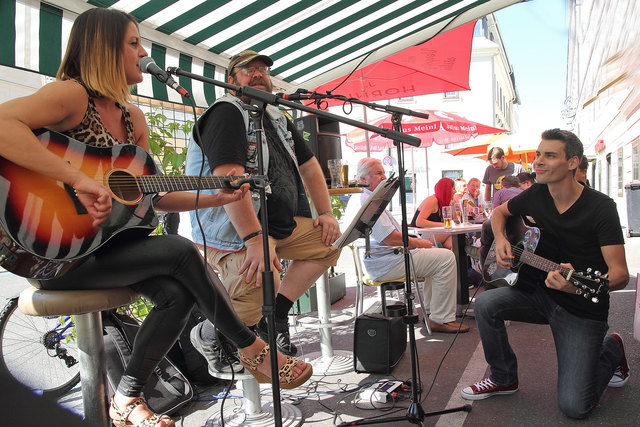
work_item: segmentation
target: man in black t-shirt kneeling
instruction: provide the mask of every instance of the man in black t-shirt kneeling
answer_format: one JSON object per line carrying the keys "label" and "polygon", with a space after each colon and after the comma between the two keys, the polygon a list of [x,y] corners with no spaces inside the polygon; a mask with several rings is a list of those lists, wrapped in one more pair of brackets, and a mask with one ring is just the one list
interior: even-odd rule
{"label": "man in black t-shirt kneeling", "polygon": [[[548,273],[527,265],[521,267],[516,286],[488,290],[477,298],[474,309],[486,359],[490,367],[491,376],[461,390],[462,397],[469,400],[480,400],[494,395],[515,393],[519,388],[516,356],[508,341],[505,320],[510,320],[549,325],[553,331],[558,363],[558,405],[565,415],[574,418],[585,418],[598,403],[606,387],[622,387],[629,379],[629,370],[621,337],[615,333],[606,336],[609,301],[607,290],[620,290],[628,284],[629,275],[625,257],[624,241],[615,203],[610,197],[576,182],[575,173],[583,154],[582,143],[573,133],[557,129],[543,131],[533,166],[536,173],[537,183],[493,211],[491,221],[495,238],[497,263],[504,268],[509,268],[512,259],[526,259],[520,256],[522,249],[511,246],[504,233],[508,217],[521,216],[526,225],[538,227],[542,233],[534,254],[552,262],[539,263]],[[585,291],[571,283],[578,277],[577,271],[586,271],[589,267],[608,275],[608,288],[595,298],[584,296]]]}

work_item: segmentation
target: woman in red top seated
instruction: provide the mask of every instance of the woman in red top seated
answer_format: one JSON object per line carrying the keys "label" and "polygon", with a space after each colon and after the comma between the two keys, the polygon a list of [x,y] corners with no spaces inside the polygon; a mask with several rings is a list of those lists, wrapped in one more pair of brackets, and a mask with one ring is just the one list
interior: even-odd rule
{"label": "woman in red top seated", "polygon": [[[455,192],[454,187],[454,181],[449,178],[442,178],[436,183],[435,190],[435,194],[427,197],[420,205],[417,210],[410,225],[416,227],[424,228],[445,226],[441,215],[443,206],[450,206]],[[451,249],[451,235],[439,234],[435,234],[435,240],[446,248]]]}

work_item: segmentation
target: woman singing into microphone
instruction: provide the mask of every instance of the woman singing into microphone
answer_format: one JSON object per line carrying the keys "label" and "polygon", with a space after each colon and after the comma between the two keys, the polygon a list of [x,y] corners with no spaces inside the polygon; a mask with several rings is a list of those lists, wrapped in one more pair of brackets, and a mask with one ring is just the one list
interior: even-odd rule
{"label": "woman singing into microphone", "polygon": [[[140,109],[128,103],[130,86],[143,81],[139,61],[148,54],[141,44],[137,23],[131,15],[116,10],[97,8],[81,13],[74,22],[65,56],[57,74],[57,81],[45,86],[32,95],[0,104],[0,156],[18,165],[69,185],[75,189],[79,199],[93,219],[93,225],[98,226],[108,218],[112,208],[110,193],[105,187],[43,147],[31,131],[40,128],[60,132],[85,144],[103,147],[121,144],[134,144],[148,150],[147,129],[144,115]],[[167,415],[152,414],[141,395],[142,388],[159,361],[164,357],[184,327],[195,304],[217,328],[237,345],[243,363],[259,380],[270,374],[268,347],[236,317],[225,290],[217,278],[209,273],[198,250],[190,241],[175,235],[157,236],[142,236],[124,230],[87,257],[84,262],[59,278],[39,281],[42,289],[73,289],[130,287],[155,305],[143,323],[136,337],[131,358],[111,403],[109,414],[116,426],[175,426]],[[311,365],[279,354],[280,382],[282,388],[292,388],[305,382],[311,375]],[[167,194],[155,203],[157,208],[171,212],[194,209],[195,197],[193,193],[177,192]],[[239,200],[248,188],[200,196],[200,207],[217,206]]]}

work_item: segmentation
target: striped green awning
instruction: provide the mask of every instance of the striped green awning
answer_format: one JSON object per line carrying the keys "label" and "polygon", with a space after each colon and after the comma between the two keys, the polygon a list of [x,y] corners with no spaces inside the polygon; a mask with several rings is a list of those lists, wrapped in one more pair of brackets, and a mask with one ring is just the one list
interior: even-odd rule
{"label": "striped green awning", "polygon": [[[139,20],[144,46],[160,67],[177,66],[193,73],[224,80],[228,59],[234,54],[246,49],[252,49],[271,56],[275,62],[273,67],[274,85],[283,91],[299,87],[311,89],[410,46],[424,42],[436,34],[497,10],[521,0],[361,0],[230,0],[53,0],[46,2],[31,0],[1,0],[0,5],[0,64],[34,71],[51,76],[55,75],[65,49],[72,22],[79,13],[91,7],[112,7],[131,13]],[[137,88],[137,94],[180,103],[180,96],[148,76]],[[199,106],[206,106],[223,91],[181,77],[180,84],[192,93]]]}

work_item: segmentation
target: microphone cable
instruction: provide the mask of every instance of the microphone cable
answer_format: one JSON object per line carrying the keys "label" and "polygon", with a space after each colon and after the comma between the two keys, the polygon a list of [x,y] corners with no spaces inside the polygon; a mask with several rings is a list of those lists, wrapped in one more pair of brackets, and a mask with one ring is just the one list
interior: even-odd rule
{"label": "microphone cable", "polygon": [[[194,119],[194,123],[192,131],[194,140],[201,150],[202,158],[198,177],[196,183],[196,196],[194,209],[196,221],[203,241],[203,267],[206,275],[209,271],[209,267],[207,255],[207,246],[206,237],[199,213],[199,205],[204,169],[204,165],[206,161],[204,147],[202,143],[202,138],[198,124],[198,117],[195,102],[189,94],[183,95],[180,91],[179,93],[188,100],[191,108]],[[220,420],[222,427],[225,427],[224,416],[224,406],[227,398],[230,394],[231,388],[235,380],[235,371],[233,365],[234,355],[229,352],[227,346],[224,345],[220,339],[217,339],[217,344],[227,358],[231,372],[231,376],[228,385],[225,389],[221,399]],[[214,308],[214,313],[218,312],[218,305],[219,301],[217,298]],[[214,328],[216,328],[215,324],[211,322]],[[211,271],[212,275],[217,273]],[[221,290],[226,292],[226,288]]]}

